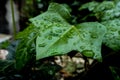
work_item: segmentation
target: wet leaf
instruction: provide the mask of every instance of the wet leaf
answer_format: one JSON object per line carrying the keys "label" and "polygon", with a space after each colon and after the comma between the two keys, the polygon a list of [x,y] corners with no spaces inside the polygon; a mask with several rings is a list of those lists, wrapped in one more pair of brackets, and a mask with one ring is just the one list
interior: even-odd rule
{"label": "wet leaf", "polygon": [[81,38],[79,42],[80,50],[81,52],[82,50],[82,54],[88,57],[92,57],[94,59],[101,60],[102,59],[101,54],[101,46],[103,38],[103,37],[105,34],[106,30],[105,26],[97,22],[86,22],[79,24],[77,27],[80,32],[80,36]]}
{"label": "wet leaf", "polygon": [[[118,19],[114,19],[116,20],[111,20],[102,22],[102,24],[106,26],[107,29],[107,33],[105,35],[103,39],[103,43],[107,46],[116,51],[119,50],[120,50],[120,20]],[[109,23],[109,24],[108,25],[108,23]]]}
{"label": "wet leaf", "polygon": [[[96,59],[100,61],[101,59],[101,46],[104,33],[105,35],[106,28],[101,24],[96,22],[90,23],[83,23],[78,25],[77,28],[74,26],[67,27],[63,26],[60,26],[59,29],[64,29],[62,28],[66,29],[61,33],[60,32],[59,36],[55,36],[51,34],[44,34],[47,33],[45,32],[50,30],[47,30],[46,30],[41,37],[37,37],[36,44],[36,50],[37,54],[36,56],[37,60],[43,58],[56,55],[60,55],[65,54],[73,50],[76,50],[80,52],[84,52],[82,54],[88,57],[90,57]],[[40,44],[42,43],[46,43],[46,46],[44,47],[39,47],[39,43]],[[46,39],[46,37],[44,36],[50,36],[54,37],[50,40]],[[51,28],[52,28],[51,30],[55,30],[53,28],[56,28],[56,26],[52,26]],[[70,38],[69,36],[70,34]],[[100,34],[102,35],[99,35]]]}

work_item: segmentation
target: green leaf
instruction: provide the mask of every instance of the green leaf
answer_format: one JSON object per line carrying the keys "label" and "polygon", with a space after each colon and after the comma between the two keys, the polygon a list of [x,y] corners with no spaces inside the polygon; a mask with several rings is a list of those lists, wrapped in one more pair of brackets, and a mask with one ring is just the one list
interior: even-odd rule
{"label": "green leaf", "polygon": [[101,2],[97,2],[93,1],[92,2],[88,2],[88,3],[82,5],[79,9],[80,10],[87,9],[92,12],[92,14],[99,20],[103,20],[101,21],[117,18],[115,17],[120,17],[120,12],[119,14],[120,8],[118,7],[119,5],[119,3],[115,4],[114,1],[104,1],[100,3]]}
{"label": "green leaf", "polygon": [[[114,7],[110,9],[104,11],[104,13],[102,17],[101,16],[101,20],[110,20],[111,18],[111,20],[114,19],[119,18],[120,16],[120,5],[119,7],[120,3],[119,1],[117,4],[114,4]],[[102,12],[102,11],[101,10],[101,12]]]}
{"label": "green leaf", "polygon": [[[48,11],[47,11],[42,14],[41,14],[34,18],[32,18],[29,20],[33,23],[29,25],[31,26],[29,26],[23,31],[19,33],[16,37],[16,39],[20,40],[20,42],[17,48],[16,53],[16,67],[19,71],[22,67],[24,67],[26,63],[30,60],[32,56],[34,56],[36,55],[32,53],[35,53],[35,45],[34,41],[36,41],[36,37],[39,36],[44,35],[44,33],[45,31],[46,33],[45,34],[47,34],[47,30],[46,32],[47,29],[48,28],[54,26],[56,26],[56,28],[59,28],[59,26],[64,26],[66,28],[69,26],[71,26],[67,23],[66,18],[67,20],[70,16],[69,12],[66,7],[65,7],[62,5],[55,3],[51,3],[48,9]],[[58,31],[60,30],[56,30],[56,32],[59,32],[57,33],[50,33],[55,36],[59,35],[58,33],[65,29],[61,29],[63,30]],[[41,46],[43,46],[46,44],[41,44]],[[50,39],[51,39],[51,37],[47,37]]]}
{"label": "green leaf", "polygon": [[[30,20],[35,26],[40,28],[40,35],[37,37],[36,42],[36,58],[37,60],[43,58],[51,56],[58,55],[66,54],[71,51],[74,50],[76,50],[82,52],[83,54],[84,55],[88,57],[92,57],[92,58],[100,60],[101,58],[101,54],[100,52],[101,48],[102,38],[105,32],[105,30],[104,26],[99,23],[95,22],[96,23],[89,23],[79,24],[87,27],[78,27],[80,30],[73,26],[68,23],[67,22],[65,18],[63,18],[59,12],[59,10],[55,10],[59,8],[57,8],[54,10],[55,7],[53,7],[54,5],[53,3],[46,12],[34,18],[30,19]],[[63,8],[62,7],[60,11],[62,12],[64,12]],[[83,31],[81,33],[82,29],[79,28],[83,28]],[[58,4],[57,4],[58,6],[60,5]],[[88,27],[91,26],[93,27]],[[98,34],[100,33],[101,35]]]}
{"label": "green leaf", "polygon": [[85,22],[83,23],[82,23],[78,25],[77,26],[78,30],[79,28],[80,36],[81,38],[79,42],[80,48],[82,52],[82,54],[88,57],[93,57],[93,59],[96,59],[101,61],[102,57],[101,59],[101,46],[104,34],[105,34],[106,30],[105,26],[97,22]]}
{"label": "green leaf", "polygon": [[106,26],[107,30],[107,32],[104,37],[103,39],[103,43],[107,46],[116,51],[120,50],[120,20],[118,19],[114,19],[116,20],[111,20],[102,22],[102,24]]}
{"label": "green leaf", "polygon": [[51,3],[48,8],[48,11],[51,11],[59,13],[63,18],[68,19],[71,17],[70,13],[70,9],[68,8],[69,7],[63,4],[53,3]]}
{"label": "green leaf", "polygon": [[103,1],[103,2],[96,6],[96,8],[92,11],[97,12],[101,12],[102,11],[111,9],[115,7],[114,2],[112,1]]}
{"label": "green leaf", "polygon": [[119,71],[119,68],[111,66],[109,66],[109,68],[111,72],[114,79],[115,80],[120,80],[120,77],[118,73],[116,72]]}
{"label": "green leaf", "polygon": [[91,1],[93,2],[89,2],[82,5],[79,9],[79,10],[88,9],[90,11],[92,11],[97,7],[95,6],[99,5],[99,3],[95,1]]}
{"label": "green leaf", "polygon": [[[60,26],[55,26],[59,24],[54,25],[51,27],[50,27],[43,32],[42,31],[41,36],[38,36],[36,42],[36,51],[37,53],[36,58],[37,60],[43,58],[56,55],[60,55],[65,54],[73,50],[76,50],[82,52],[83,56],[85,53],[85,56],[90,57],[91,57],[100,61],[101,59],[101,52],[100,54],[102,40],[104,33],[105,35],[106,28],[102,25],[100,23],[94,22],[96,23],[92,22],[94,23],[83,23],[79,25],[78,26],[78,30],[77,28],[73,26],[67,27],[61,24]],[[63,31],[59,33],[58,31]],[[99,35],[100,34],[102,35]]]}
{"label": "green leaf", "polygon": [[34,43],[36,40],[36,38],[39,34],[39,28],[34,26],[32,23],[30,26],[29,26],[23,31],[17,34],[19,35],[15,36],[17,37],[15,38],[19,40],[19,43],[16,50],[16,68],[17,70],[21,70],[32,57],[36,55],[34,54],[35,52],[35,43]]}
{"label": "green leaf", "polygon": [[64,5],[56,3],[51,3],[49,6],[47,11],[35,17],[30,19],[30,20],[34,25],[38,27],[41,26],[45,26],[49,24],[50,27],[51,23],[52,22],[56,22],[65,24],[64,23],[66,24],[66,22],[71,16],[68,9],[64,6]]}

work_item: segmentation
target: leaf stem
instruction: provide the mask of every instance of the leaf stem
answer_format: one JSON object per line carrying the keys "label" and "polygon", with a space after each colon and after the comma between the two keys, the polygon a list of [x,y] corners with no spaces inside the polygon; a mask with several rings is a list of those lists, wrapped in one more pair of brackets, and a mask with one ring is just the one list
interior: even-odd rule
{"label": "leaf stem", "polygon": [[15,21],[14,12],[13,0],[10,0],[12,13],[12,17],[13,27],[13,39],[15,39],[16,33],[16,25]]}

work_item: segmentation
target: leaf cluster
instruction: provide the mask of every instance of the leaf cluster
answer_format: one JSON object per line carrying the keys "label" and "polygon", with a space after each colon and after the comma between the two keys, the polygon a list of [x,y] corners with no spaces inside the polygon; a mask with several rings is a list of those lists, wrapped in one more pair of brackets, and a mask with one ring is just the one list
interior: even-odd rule
{"label": "leaf cluster", "polygon": [[[94,2],[87,3],[83,5],[79,8],[79,10],[88,9],[90,12],[91,10],[91,15],[94,15],[97,19],[99,21],[91,22],[85,22],[73,25],[68,22],[73,20],[71,20],[70,10],[64,5],[56,3],[51,3],[48,8],[48,10],[35,17],[30,19],[31,24],[30,25],[29,27],[22,32],[21,32],[17,35],[17,39],[21,41],[20,42],[17,48],[16,53],[16,66],[19,70],[20,69],[25,66],[25,65],[28,61],[33,60],[33,56],[38,60],[48,57],[57,55],[61,55],[66,54],[71,51],[74,50],[78,51],[79,52],[83,55],[87,57],[89,57],[95,59],[99,61],[102,61],[101,48],[102,44],[104,44],[114,50],[117,51],[120,49],[120,42],[119,44],[120,36],[120,32],[119,19],[115,19],[119,17],[119,3],[114,3],[113,1],[109,1],[97,2],[94,1]],[[109,17],[108,15],[109,13]]]}
{"label": "leaf cluster", "polygon": [[[90,24],[89,23],[85,23],[85,26],[86,27],[81,27],[79,28],[84,28],[83,30],[81,29],[77,29],[77,27],[73,26],[66,21],[71,18],[69,12],[64,5],[62,5],[55,3],[51,3],[47,11],[34,18],[30,19],[30,20],[32,23],[28,28],[18,34],[17,39],[20,39],[20,43],[17,48],[16,53],[16,59],[17,63],[16,66],[20,67],[20,68],[24,66],[27,61],[29,60],[29,56],[33,56],[29,53],[36,53],[36,59],[39,60],[39,59],[47,57],[56,55],[65,54],[71,51],[72,50],[76,50],[82,52],[83,52],[83,54],[89,57],[93,57],[100,60],[101,59],[100,48],[103,36],[106,31],[103,25],[102,25],[98,23],[94,23],[98,25],[98,27],[92,26],[89,31],[89,28],[86,24]],[[100,38],[98,35],[95,31],[93,33],[92,31],[94,27],[97,28],[94,30],[99,30],[96,32],[102,32]],[[97,38],[100,43],[96,42],[94,45],[94,40],[96,41]],[[98,49],[95,49],[96,45]],[[36,52],[33,52],[33,50],[35,51],[36,49]],[[90,43],[87,42],[90,40]],[[91,24],[93,25],[93,23],[90,23]],[[82,25],[84,26],[84,24]],[[84,29],[84,33],[83,31]],[[86,31],[87,29],[87,33]],[[83,32],[80,32],[81,31]]]}

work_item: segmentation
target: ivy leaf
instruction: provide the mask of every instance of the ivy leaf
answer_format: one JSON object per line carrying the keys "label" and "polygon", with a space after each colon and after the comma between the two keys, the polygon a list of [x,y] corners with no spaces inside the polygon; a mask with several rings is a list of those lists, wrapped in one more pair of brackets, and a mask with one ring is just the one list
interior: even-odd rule
{"label": "ivy leaf", "polygon": [[[62,16],[68,16],[61,13],[59,12],[67,13],[65,7],[64,8],[60,6],[60,4],[57,4],[57,6],[55,7],[56,3],[55,4],[49,5],[52,6],[48,8],[48,11],[34,18],[30,19],[30,20],[35,26],[40,28],[40,35],[37,37],[36,42],[36,59],[39,60],[39,59],[51,56],[58,55],[66,54],[71,51],[74,50],[76,50],[82,52],[82,54],[88,57],[91,57],[95,59],[101,60],[101,54],[100,52],[101,48],[102,38],[105,32],[105,27],[99,23],[92,23],[80,24],[83,26],[87,26],[85,27],[81,27],[79,28],[84,28],[86,29],[82,32],[81,32],[75,27],[71,25],[67,22],[67,18]],[[93,27],[88,27],[91,25]],[[58,7],[57,7],[59,5],[59,10]],[[56,10],[55,8],[56,8],[58,9]],[[91,33],[86,33],[89,32]],[[101,35],[98,34],[100,33]],[[84,37],[82,36],[85,35]],[[86,36],[87,34],[87,38]],[[97,30],[99,31],[96,31]],[[93,31],[95,32],[92,32]]]}
{"label": "ivy leaf", "polygon": [[63,24],[68,24],[66,23],[69,18],[70,20],[71,15],[70,15],[69,11],[64,5],[56,3],[51,3],[49,6],[47,11],[35,17],[30,19],[31,22],[37,27],[42,27],[40,28],[44,27],[43,28],[49,25],[50,26],[52,22],[62,23]]}
{"label": "ivy leaf", "polygon": [[71,9],[66,5],[64,4],[52,3],[51,3],[48,8],[48,11],[51,11],[59,13],[63,18],[68,19],[71,17],[70,13]]}
{"label": "ivy leaf", "polygon": [[[30,19],[30,20],[35,26],[40,28],[39,31],[40,33],[38,37],[37,36],[36,45],[37,47],[36,48],[37,56],[36,54],[37,59],[39,59],[53,55],[51,54],[52,55],[42,54],[42,56],[39,56],[39,47],[41,47],[40,49],[40,53],[42,48],[43,53],[47,48],[44,46],[46,46],[48,42],[50,44],[57,40],[60,35],[72,26],[67,22],[68,17],[70,17],[70,16],[67,9],[62,5],[55,3],[51,3],[47,11],[35,17]],[[43,48],[44,47],[46,48]]]}
{"label": "ivy leaf", "polygon": [[106,26],[107,30],[107,32],[104,37],[103,39],[103,43],[107,46],[116,51],[120,50],[120,20],[118,19],[114,19],[116,20],[111,20],[102,22],[102,24]]}
{"label": "ivy leaf", "polygon": [[102,11],[111,9],[115,7],[114,2],[112,1],[104,1],[102,2],[98,5],[96,7],[93,11],[96,12],[101,12]]}
{"label": "ivy leaf", "polygon": [[[19,42],[16,52],[16,68],[19,70],[26,65],[26,63],[34,58],[35,54],[34,55],[35,51],[35,45],[34,41],[36,41],[36,37],[44,34],[41,34],[48,28],[54,25],[59,27],[59,23],[61,26],[65,26],[67,28],[69,26],[70,26],[67,22],[66,20],[70,17],[69,10],[67,10],[65,6],[55,3],[51,3],[47,11],[34,18],[32,18],[29,20],[33,23],[29,25],[31,26],[29,26],[23,31],[19,33],[16,37],[17,40],[20,40],[20,44]],[[54,34],[52,35],[56,35],[58,34]],[[58,32],[60,32],[59,30]]]}
{"label": "ivy leaf", "polygon": [[100,61],[102,60],[101,55],[101,46],[103,38],[106,32],[106,30],[105,26],[97,22],[86,22],[82,23],[78,25],[77,24],[78,31],[79,29],[81,39],[80,40],[79,42],[80,48],[82,52],[82,54],[88,57],[90,56],[90,58],[93,53],[95,55],[92,56],[94,60],[95,59],[96,59]]}
{"label": "ivy leaf", "polygon": [[[104,11],[104,13],[102,17],[101,18],[102,21],[108,20],[112,19],[110,20],[115,19],[120,17],[120,0],[118,3],[114,4],[114,7],[110,9]],[[102,12],[102,11],[101,10],[101,12]]]}
{"label": "ivy leaf", "polygon": [[98,20],[102,20],[103,21],[115,18],[120,16],[120,12],[119,14],[120,8],[118,8],[119,4],[118,3],[116,4],[112,1],[104,1],[100,3],[101,2],[97,2],[93,1],[92,2],[88,2],[88,3],[82,5],[79,9],[80,10],[87,9],[93,13],[91,14],[95,14],[94,15]]}
{"label": "ivy leaf", "polygon": [[79,10],[88,9],[89,11],[93,11],[95,9],[98,4],[99,6],[99,2],[94,1],[86,3],[81,6],[80,6]]}
{"label": "ivy leaf", "polygon": [[[43,32],[42,31],[41,36],[38,36],[36,42],[36,50],[37,54],[36,55],[36,59],[39,60],[39,59],[47,57],[56,55],[60,55],[65,54],[73,50],[76,50],[80,52],[84,55],[88,57],[90,57],[98,60],[101,61],[101,52],[100,54],[102,40],[103,36],[105,33],[106,29],[102,24],[95,22],[96,23],[92,22],[94,23],[83,23],[79,25],[78,24],[78,29],[74,26],[70,27],[62,26],[62,23],[61,26],[54,26],[50,27]],[[59,32],[60,31],[62,32]],[[102,35],[99,35],[100,34]]]}

